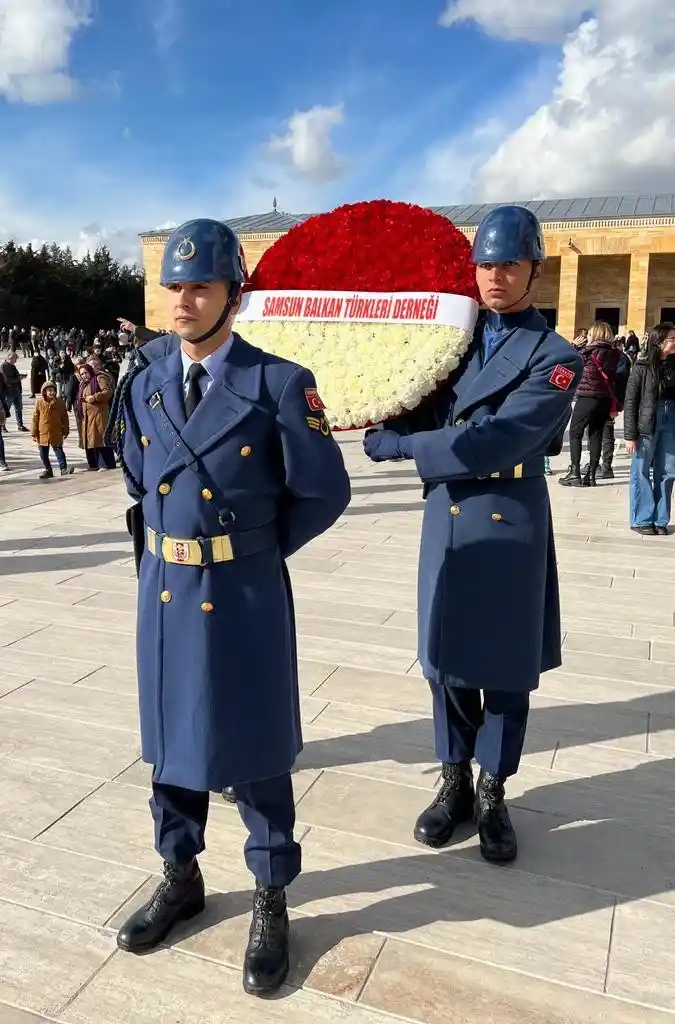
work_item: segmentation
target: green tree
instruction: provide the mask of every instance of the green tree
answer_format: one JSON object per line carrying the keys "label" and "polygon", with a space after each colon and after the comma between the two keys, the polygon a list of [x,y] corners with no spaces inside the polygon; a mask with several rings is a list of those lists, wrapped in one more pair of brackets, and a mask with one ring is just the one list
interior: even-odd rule
{"label": "green tree", "polygon": [[105,245],[76,262],[70,248],[61,248],[55,243],[36,249],[29,243],[23,247],[10,240],[0,247],[0,323],[45,328],[56,326],[81,328],[91,335],[101,328],[117,328],[117,318],[123,316],[137,323],[144,323],[144,276],[141,269],[125,265],[114,259]]}

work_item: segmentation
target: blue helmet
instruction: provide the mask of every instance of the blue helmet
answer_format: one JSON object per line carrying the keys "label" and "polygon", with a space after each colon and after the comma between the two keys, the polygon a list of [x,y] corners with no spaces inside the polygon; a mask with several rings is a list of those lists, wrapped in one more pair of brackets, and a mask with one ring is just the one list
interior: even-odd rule
{"label": "blue helmet", "polygon": [[167,286],[194,283],[225,282],[229,283],[227,298],[222,313],[211,329],[199,337],[191,339],[193,344],[209,340],[225,325],[241,294],[242,286],[247,277],[243,249],[237,235],[223,223],[209,219],[195,219],[182,225],[171,234],[165,246],[160,273],[160,285]]}
{"label": "blue helmet", "polygon": [[512,261],[540,261],[546,258],[541,225],[537,217],[527,208],[517,205],[505,205],[494,208],[487,214],[478,227],[473,246],[472,259],[475,264],[486,263],[504,263]]}
{"label": "blue helmet", "polygon": [[175,284],[226,281],[240,287],[246,279],[242,246],[237,235],[223,223],[209,219],[195,219],[182,225],[171,234],[166,244],[161,265],[160,284],[164,286]]}

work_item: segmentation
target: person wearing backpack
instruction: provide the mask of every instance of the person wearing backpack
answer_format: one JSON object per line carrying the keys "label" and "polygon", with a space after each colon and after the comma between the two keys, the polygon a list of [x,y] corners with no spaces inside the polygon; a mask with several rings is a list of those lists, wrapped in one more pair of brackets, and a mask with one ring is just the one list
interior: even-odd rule
{"label": "person wearing backpack", "polygon": [[[567,475],[559,481],[563,486],[595,486],[597,472],[601,459],[603,433],[608,420],[615,417],[618,411],[618,403],[615,391],[616,377],[622,354],[615,343],[611,325],[602,321],[597,321],[589,327],[587,344],[580,352],[583,360],[583,374],[578,390],[569,430],[571,464]],[[590,462],[583,478],[581,472],[581,460],[583,436],[587,429],[589,440]]]}

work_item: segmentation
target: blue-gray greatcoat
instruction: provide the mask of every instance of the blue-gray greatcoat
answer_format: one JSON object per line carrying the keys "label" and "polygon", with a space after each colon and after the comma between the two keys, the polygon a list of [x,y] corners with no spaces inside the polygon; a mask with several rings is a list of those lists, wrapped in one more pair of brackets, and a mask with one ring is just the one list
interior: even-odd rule
{"label": "blue-gray greatcoat", "polygon": [[153,343],[155,357],[134,379],[124,413],[124,460],[140,488],[128,483],[129,494],[142,501],[145,523],[157,532],[177,539],[209,538],[225,532],[218,518],[229,523],[235,551],[252,536],[271,537],[259,551],[203,567],[162,562],[145,547],[139,571],[137,654],[143,760],[154,766],[154,781],[200,791],[277,776],[289,771],[302,747],[293,607],[286,558],[332,525],[350,502],[350,485],[339,448],[310,402],[316,383],[310,371],[259,350],[236,335],[223,367],[190,419],[186,422],[180,349],[170,338]]}
{"label": "blue-gray greatcoat", "polygon": [[418,583],[418,638],[420,663],[427,679],[449,686],[519,692],[537,689],[540,673],[561,665],[560,607],[555,548],[547,484],[544,475],[544,454],[559,452],[582,367],[580,357],[566,340],[548,329],[545,320],[534,308],[522,327],[515,329],[483,367],[480,322],[469,351],[454,375],[416,410],[384,426],[411,436],[412,451],[426,497],[422,531]]}

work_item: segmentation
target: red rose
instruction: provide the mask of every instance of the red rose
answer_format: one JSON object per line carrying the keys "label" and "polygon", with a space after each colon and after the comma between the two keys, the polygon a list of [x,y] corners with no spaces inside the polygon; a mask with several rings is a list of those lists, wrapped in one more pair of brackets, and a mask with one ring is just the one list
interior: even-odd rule
{"label": "red rose", "polygon": [[251,277],[247,290],[318,290],[387,292],[440,292],[464,295],[478,300],[470,242],[446,217],[415,205],[385,200],[377,200],[342,206],[329,213],[313,216],[278,239],[262,257]]}

